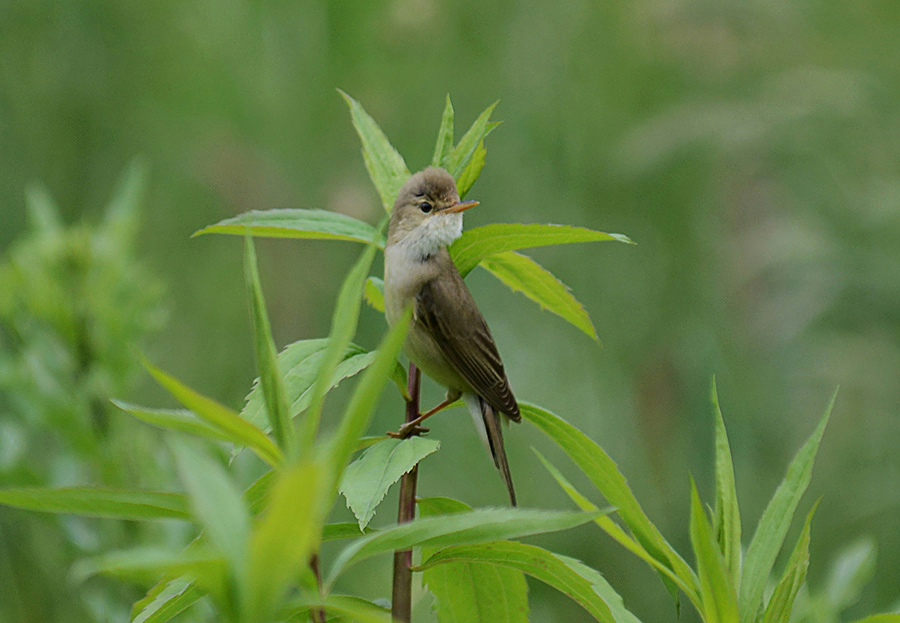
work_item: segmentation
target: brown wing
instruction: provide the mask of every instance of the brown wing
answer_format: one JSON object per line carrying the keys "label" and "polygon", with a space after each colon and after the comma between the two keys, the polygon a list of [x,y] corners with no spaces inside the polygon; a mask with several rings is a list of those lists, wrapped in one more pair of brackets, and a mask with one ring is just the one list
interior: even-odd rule
{"label": "brown wing", "polygon": [[460,275],[455,269],[444,272],[441,277],[426,283],[416,297],[416,318],[433,337],[444,355],[455,369],[486,402],[515,421],[521,421],[519,409],[508,382],[502,361],[490,331]]}

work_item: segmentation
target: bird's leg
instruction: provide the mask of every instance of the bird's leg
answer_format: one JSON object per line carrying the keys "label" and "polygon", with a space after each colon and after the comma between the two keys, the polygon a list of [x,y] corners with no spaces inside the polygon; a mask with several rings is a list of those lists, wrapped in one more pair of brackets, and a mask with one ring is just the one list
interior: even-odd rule
{"label": "bird's leg", "polygon": [[387,435],[393,438],[404,439],[430,430],[419,425],[423,421],[447,407],[455,402],[460,398],[461,394],[458,390],[448,390],[444,401],[443,401],[433,408],[404,424],[395,432],[388,432]]}

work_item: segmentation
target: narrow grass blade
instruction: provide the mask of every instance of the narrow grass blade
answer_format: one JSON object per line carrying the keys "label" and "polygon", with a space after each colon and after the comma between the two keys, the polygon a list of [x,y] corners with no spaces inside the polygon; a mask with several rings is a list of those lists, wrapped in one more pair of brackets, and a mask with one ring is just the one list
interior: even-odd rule
{"label": "narrow grass blade", "polygon": [[490,117],[494,109],[499,102],[495,102],[483,111],[453,149],[446,159],[446,169],[456,180],[460,177],[471,161],[479,145],[484,139],[498,124],[490,122]]}
{"label": "narrow grass blade", "polygon": [[276,440],[283,453],[290,456],[295,446],[294,429],[288,411],[288,407],[283,378],[277,362],[277,353],[271,331],[270,323],[260,281],[255,250],[251,236],[245,235],[244,273],[250,302],[251,315],[254,332],[254,342],[257,368],[259,372],[259,386],[262,390],[269,424]]}
{"label": "narrow grass blade", "polygon": [[417,545],[440,547],[488,542],[564,530],[581,525],[596,518],[601,513],[580,513],[516,509],[486,509],[463,513],[425,518],[412,522],[396,525],[355,541],[341,552],[331,570],[328,581],[329,585],[349,566],[378,554],[393,551],[409,549]]}
{"label": "narrow grass blade", "polygon": [[231,568],[239,574],[244,568],[250,525],[249,512],[239,492],[222,466],[200,450],[174,438],[172,442],[178,474],[188,493],[188,501],[193,515],[204,528],[209,540],[228,561]]}
{"label": "narrow grass blade", "polygon": [[428,455],[438,450],[440,446],[440,441],[415,436],[404,440],[389,438],[380,441],[370,447],[345,470],[339,489],[346,499],[347,505],[357,518],[360,530],[364,530],[374,515],[377,507],[382,501],[390,487]]}
{"label": "narrow grass blade", "polygon": [[188,520],[192,517],[188,511],[186,499],[182,494],[164,492],[116,490],[87,487],[53,488],[26,488],[13,487],[0,489],[0,505],[26,510],[49,513],[62,513],[93,517],[132,520],[139,521],[143,520],[174,519]]}
{"label": "narrow grass blade", "polygon": [[818,502],[808,514],[803,528],[783,574],[772,595],[766,608],[763,619],[763,623],[790,623],[795,598],[806,577],[809,564],[809,551],[811,522],[818,504]]}
{"label": "narrow grass blade", "polygon": [[482,226],[464,231],[461,237],[450,246],[450,253],[461,274],[465,276],[486,257],[497,253],[535,247],[585,242],[616,241],[634,244],[631,240],[621,234],[610,234],[579,227],[547,224],[535,224],[501,223]]}
{"label": "narrow grass blade", "polygon": [[331,330],[328,341],[312,392],[310,405],[303,423],[301,442],[301,451],[308,452],[313,446],[317,433],[325,396],[330,387],[334,369],[340,362],[356,331],[361,305],[364,284],[375,255],[376,249],[375,245],[369,245],[346,276],[339,293],[332,318]]}
{"label": "narrow grass blade", "polygon": [[711,526],[692,479],[691,486],[691,503],[690,536],[696,560],[700,585],[700,593],[703,606],[703,619],[705,623],[739,623],[736,592],[722,555],[715,540]]}
{"label": "narrow grass blade", "polygon": [[[440,623],[468,623],[473,622],[528,623],[528,589],[525,577],[521,570],[480,561],[458,560],[432,566],[423,571],[423,583],[435,597],[434,610]],[[416,500],[420,518],[472,511],[471,507],[459,501],[446,498],[428,498]],[[427,560],[439,551],[435,548],[421,547],[421,558]]]}
{"label": "narrow grass blade", "polygon": [[263,460],[273,466],[279,464],[283,457],[280,450],[260,429],[241,418],[238,413],[211,399],[198,393],[145,360],[143,364],[153,377],[181,403],[196,415],[226,434],[233,443],[249,447]]}
{"label": "narrow grass blade", "polygon": [[732,585],[736,587],[740,586],[741,562],[741,523],[735,483],[731,452],[722,414],[720,409],[715,380],[713,377],[711,388],[711,397],[715,418],[715,472],[716,492],[714,518],[716,539],[731,577]]}
{"label": "narrow grass blade", "polygon": [[561,317],[593,339],[598,340],[595,328],[582,304],[574,298],[569,289],[551,273],[530,258],[514,252],[503,252],[482,259],[481,266],[514,291],[519,291],[545,309]]}
{"label": "narrow grass blade", "polygon": [[739,601],[742,623],[749,623],[756,620],[768,578],[792,521],[793,515],[809,483],[816,454],[837,395],[835,391],[817,427],[790,464],[785,477],[770,501],[757,527],[744,560],[740,590]]}
{"label": "narrow grass blade", "polygon": [[130,617],[130,623],[165,623],[171,620],[201,599],[203,595],[193,582],[183,577],[158,583],[146,596],[133,605]]}
{"label": "narrow grass blade", "polygon": [[269,621],[271,612],[280,602],[289,585],[308,564],[310,557],[318,548],[323,523],[332,505],[327,470],[316,463],[302,461],[281,471],[271,490],[269,506],[254,528],[250,540],[246,581],[247,599],[244,605],[242,621]]}
{"label": "narrow grass blade", "polygon": [[217,441],[232,442],[232,437],[216,427],[199,418],[189,410],[181,409],[159,409],[147,407],[112,399],[111,401],[114,405],[144,422],[162,429],[182,432]]}
{"label": "narrow grass blade", "polygon": [[400,188],[411,175],[402,157],[390,143],[388,139],[376,122],[365,110],[360,103],[344,92],[339,90],[349,107],[353,124],[362,144],[362,151],[366,167],[386,211],[390,212]]}
{"label": "narrow grass blade", "polygon": [[[644,512],[617,466],[601,447],[576,428],[558,416],[533,404],[520,402],[520,409],[524,418],[539,428],[559,445],[587,476],[609,502],[640,544],[651,556],[678,576],[687,586],[696,586],[696,580],[692,570],[665,539]],[[677,596],[676,586],[666,574],[660,575],[675,600]]]}
{"label": "narrow grass blade", "polygon": [[208,234],[218,234],[245,235],[248,229],[251,235],[259,237],[334,240],[341,240],[366,243],[373,243],[382,248],[384,244],[384,237],[378,230],[369,224],[344,214],[322,210],[308,209],[273,209],[261,211],[249,211],[206,227],[195,232],[192,237]]}
{"label": "narrow grass blade", "polygon": [[445,106],[442,116],[431,164],[432,166],[441,167],[445,167],[448,158],[453,146],[454,132],[454,111],[449,94],[447,94]]}
{"label": "narrow grass blade", "polygon": [[[680,576],[676,575],[668,565],[656,559],[637,541],[632,538],[609,516],[600,516],[593,521],[617,542],[652,567],[662,575],[664,575],[687,596],[698,611],[702,611],[702,606],[699,595],[699,580],[692,574],[690,582],[686,582]],[[534,450],[538,457],[557,482],[581,510],[589,512],[598,510],[597,506],[576,490],[572,484],[563,476],[560,471],[536,450]]]}

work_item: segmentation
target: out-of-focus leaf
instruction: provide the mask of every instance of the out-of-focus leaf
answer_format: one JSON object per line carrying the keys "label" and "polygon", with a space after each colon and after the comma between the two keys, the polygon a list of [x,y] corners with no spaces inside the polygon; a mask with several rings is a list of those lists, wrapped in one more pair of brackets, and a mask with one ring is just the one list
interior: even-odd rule
{"label": "out-of-focus leaf", "polygon": [[388,490],[403,474],[407,473],[425,457],[439,449],[440,441],[415,436],[404,440],[388,438],[378,442],[369,448],[356,460],[346,468],[339,489],[346,499],[347,505],[357,518],[360,530],[365,529]]}
{"label": "out-of-focus leaf", "polygon": [[158,583],[144,598],[135,603],[131,610],[130,623],[164,623],[172,619],[202,598],[203,595],[193,582],[183,577]]}
{"label": "out-of-focus leaf", "polygon": [[272,466],[279,464],[283,457],[279,448],[257,427],[241,418],[238,413],[211,399],[198,393],[145,360],[144,366],[164,388],[168,390],[175,398],[196,415],[225,433],[233,443],[250,447],[262,459]]}
{"label": "out-of-focus leaf", "polygon": [[408,168],[402,157],[390,143],[388,139],[375,121],[364,109],[360,103],[344,92],[339,90],[349,107],[353,124],[362,144],[362,152],[366,167],[386,211],[390,212],[400,189],[410,176]]}
{"label": "out-of-focus leaf", "polygon": [[568,529],[589,522],[602,513],[580,513],[519,509],[477,509],[471,512],[425,518],[391,527],[357,540],[342,551],[336,560],[329,575],[329,584],[350,565],[383,552],[409,549],[417,545],[440,547],[488,542]]}
{"label": "out-of-focus leaf", "polygon": [[804,444],[789,466],[785,477],[768,504],[758,525],[744,559],[739,597],[739,601],[742,623],[755,621],[762,602],[763,594],[768,578],[792,521],[793,515],[809,483],[816,454],[837,395],[835,391],[816,429]]}
{"label": "out-of-focus leaf", "polygon": [[227,570],[226,561],[220,556],[202,551],[180,552],[169,552],[156,547],[147,547],[130,550],[110,552],[96,557],[80,560],[72,566],[71,575],[73,580],[80,583],[92,576],[100,574],[114,576],[139,581],[153,580],[164,574],[169,574],[178,576],[189,575],[197,579],[198,584],[207,589],[224,580]]}
{"label": "out-of-focus leaf", "polygon": [[722,414],[720,409],[715,380],[713,379],[711,389],[711,399],[714,411],[716,436],[715,443],[715,464],[716,496],[714,516],[715,522],[715,535],[726,566],[731,576],[732,586],[739,586],[741,569],[741,528],[739,507],[737,497],[731,452]]}
{"label": "out-of-focus leaf", "polygon": [[331,507],[330,484],[327,471],[315,462],[303,461],[282,470],[271,490],[269,506],[255,527],[250,539],[247,574],[246,578],[247,596],[241,621],[269,621],[271,612],[279,603],[289,584],[309,562],[310,557],[318,547],[323,522]]}
{"label": "out-of-focus leaf", "polygon": [[598,339],[593,324],[581,303],[576,300],[567,287],[552,274],[530,258],[514,252],[505,252],[488,256],[481,261],[481,266],[490,272],[502,282],[514,291],[520,291],[528,298],[538,303],[541,307],[561,317],[585,333],[594,340]]}
{"label": "out-of-focus leaf", "polygon": [[538,579],[573,599],[597,620],[606,623],[639,623],[638,619],[625,608],[621,598],[599,572],[574,559],[554,553],[540,547],[510,541],[448,547],[429,557],[417,570],[437,569],[439,565],[450,563],[476,563],[480,565],[489,565],[521,571]]}
{"label": "out-of-focus leaf", "polygon": [[369,276],[366,281],[364,291],[364,296],[367,303],[373,308],[380,312],[384,313],[384,285],[382,279],[374,276]]}
{"label": "out-of-focus leaf", "polygon": [[449,94],[447,94],[445,106],[442,116],[431,164],[436,167],[446,167],[446,162],[453,147],[454,129],[454,111]]}
{"label": "out-of-focus leaf", "polygon": [[290,601],[279,613],[278,620],[302,621],[307,620],[310,611],[323,611],[339,615],[338,619],[327,619],[331,621],[366,623],[394,623],[389,610],[376,604],[358,597],[331,594],[324,598],[301,597]]}
{"label": "out-of-focus leaf", "polygon": [[464,199],[465,197],[478,178],[485,164],[486,158],[486,149],[482,140],[477,147],[469,163],[461,173],[458,179],[456,180],[459,197]]}
{"label": "out-of-focus leaf", "polygon": [[857,601],[864,587],[872,578],[876,570],[876,544],[872,538],[868,537],[855,541],[841,548],[830,568],[824,591],[835,610],[843,610]]}
{"label": "out-of-focus leaf", "polygon": [[692,480],[691,500],[690,537],[696,560],[700,585],[700,593],[703,606],[703,619],[705,623],[738,623],[739,617],[737,606],[737,596],[724,560],[716,542],[711,526],[697,492],[696,487]]}
{"label": "out-of-focus leaf", "polygon": [[323,525],[322,541],[340,540],[343,539],[360,537],[361,535],[372,531],[368,529],[361,533],[358,523],[352,522],[341,522],[339,523]]}
{"label": "out-of-focus leaf", "polygon": [[263,237],[332,240],[342,240],[366,243],[374,243],[380,247],[384,247],[384,237],[380,232],[369,224],[344,214],[316,209],[274,209],[259,211],[249,211],[208,226],[194,233],[193,237],[211,233],[239,235],[245,235],[248,230],[252,236]]}
{"label": "out-of-focus leaf", "polygon": [[459,178],[468,166],[478,147],[489,133],[499,124],[490,122],[490,117],[494,109],[499,102],[495,102],[482,112],[446,158],[446,169],[455,179]]}
{"label": "out-of-focus leaf", "polygon": [[63,223],[58,206],[44,184],[30,184],[26,189],[26,209],[32,230],[39,232],[60,232],[63,228]]}
{"label": "out-of-focus leaf", "polygon": [[255,249],[251,237],[246,235],[245,242],[244,269],[250,304],[257,368],[260,374],[258,387],[262,389],[269,424],[280,447],[285,454],[290,455],[294,447],[294,428],[290,418],[283,378],[277,362],[277,353],[271,331],[271,327],[259,277]]}
{"label": "out-of-focus leaf", "polygon": [[159,409],[147,407],[112,399],[111,402],[119,408],[129,413],[141,421],[163,429],[183,432],[218,441],[231,441],[232,437],[216,427],[199,418],[189,410],[183,409]]}
{"label": "out-of-focus leaf", "polygon": [[112,238],[118,240],[120,244],[133,238],[137,230],[138,224],[138,209],[147,186],[148,176],[148,167],[142,159],[137,158],[131,161],[119,180],[111,200],[106,209],[107,216],[113,234]]}
{"label": "out-of-focus leaf", "polygon": [[80,487],[50,489],[44,488],[23,488],[14,487],[0,489],[0,504],[7,506],[33,511],[55,513],[69,513],[83,516],[133,520],[178,519],[189,520],[191,516],[188,511],[185,496],[176,493],[145,491],[133,491]]}
{"label": "out-of-focus leaf", "polygon": [[[463,623],[484,621],[503,623],[528,622],[528,588],[523,573],[518,570],[480,562],[455,561],[432,566],[423,572],[423,583],[435,597],[435,612],[440,623]],[[445,498],[427,498],[417,500],[420,517],[426,517],[472,511],[471,507],[461,502]],[[439,550],[423,546],[421,554],[423,560],[427,560]]]}
{"label": "out-of-focus leaf", "polygon": [[900,614],[880,614],[876,615],[872,615],[856,621],[853,623],[900,623]]}
{"label": "out-of-focus leaf", "polygon": [[193,515],[204,528],[209,540],[228,561],[232,569],[239,573],[243,572],[250,526],[249,512],[239,492],[222,466],[197,448],[173,438],[172,445],[176,460],[179,478],[188,492],[188,501]]}
{"label": "out-of-focus leaf", "polygon": [[608,241],[617,241],[633,244],[632,240],[621,234],[611,234],[573,226],[542,224],[497,223],[478,227],[464,231],[461,237],[452,244],[449,249],[454,262],[461,274],[465,276],[486,257],[503,252],[535,247],[585,242]]}
{"label": "out-of-focus leaf", "polygon": [[790,623],[795,598],[806,577],[809,564],[809,550],[811,521],[816,509],[817,503],[807,516],[803,529],[782,576],[773,593],[766,608],[763,619],[763,623]]}
{"label": "out-of-focus leaf", "polygon": [[[641,546],[660,563],[668,568],[680,578],[685,585],[697,587],[697,580],[692,570],[666,540],[644,512],[617,466],[601,447],[576,428],[558,416],[536,405],[520,402],[520,409],[524,418],[539,428],[559,445],[614,507]],[[676,586],[666,574],[660,573],[661,577],[672,595],[677,598]]]}
{"label": "out-of-focus leaf", "polygon": [[302,451],[309,451],[313,446],[317,433],[325,396],[331,386],[335,368],[340,362],[356,331],[362,301],[363,287],[377,248],[373,245],[369,245],[360,256],[345,278],[340,289],[332,316],[332,326],[312,390],[310,404],[303,425],[301,440]]}

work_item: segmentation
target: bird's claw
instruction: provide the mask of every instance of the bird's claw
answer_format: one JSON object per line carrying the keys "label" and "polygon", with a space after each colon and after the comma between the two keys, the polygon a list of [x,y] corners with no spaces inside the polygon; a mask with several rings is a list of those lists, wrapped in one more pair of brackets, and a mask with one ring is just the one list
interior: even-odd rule
{"label": "bird's claw", "polygon": [[395,432],[390,431],[386,433],[389,437],[397,439],[405,439],[411,436],[418,436],[430,432],[430,428],[423,427],[417,424],[411,425],[408,423],[403,425]]}

